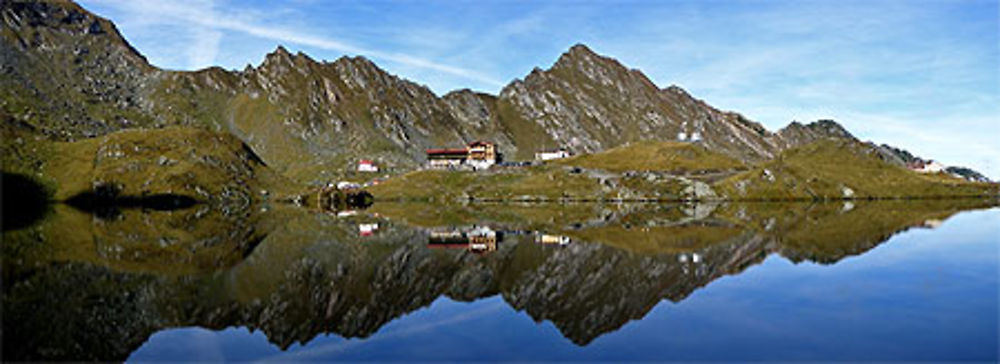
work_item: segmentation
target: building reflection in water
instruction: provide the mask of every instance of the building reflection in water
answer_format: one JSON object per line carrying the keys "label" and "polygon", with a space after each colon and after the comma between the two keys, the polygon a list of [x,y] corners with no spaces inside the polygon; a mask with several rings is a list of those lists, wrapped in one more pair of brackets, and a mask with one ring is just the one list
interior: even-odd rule
{"label": "building reflection in water", "polygon": [[359,231],[359,236],[364,237],[368,236],[372,236],[379,228],[379,223],[362,223],[358,225]]}
{"label": "building reflection in water", "polygon": [[708,270],[708,265],[705,264],[703,255],[697,253],[681,253],[677,255],[678,261],[681,265],[681,269],[684,274],[687,275],[693,274],[699,276],[706,275]]}
{"label": "building reflection in water", "polygon": [[336,212],[336,216],[341,218],[346,217],[355,216],[359,215],[357,210],[341,210]]}
{"label": "building reflection in water", "polygon": [[497,230],[487,226],[468,226],[464,227],[434,228],[429,229],[428,247],[435,249],[464,249],[477,254],[486,254],[496,251],[499,243],[503,241],[504,235],[524,235],[533,236],[534,242],[542,245],[565,246],[573,242],[570,237],[563,235],[558,235],[537,231],[515,230]]}
{"label": "building reflection in water", "polygon": [[496,251],[498,244],[502,239],[503,234],[487,226],[470,226],[472,227],[448,229],[435,228],[430,230],[428,241],[428,247],[436,249],[464,249],[477,254],[485,254]]}

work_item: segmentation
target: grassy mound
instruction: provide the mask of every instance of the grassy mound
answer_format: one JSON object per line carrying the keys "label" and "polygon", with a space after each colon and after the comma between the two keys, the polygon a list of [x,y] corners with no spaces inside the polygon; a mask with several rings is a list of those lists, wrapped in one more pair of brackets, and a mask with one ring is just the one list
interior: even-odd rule
{"label": "grassy mound", "polygon": [[[4,232],[4,256],[25,261],[76,261],[89,262],[127,271],[185,274],[210,271],[234,265],[244,258],[266,234],[257,224],[257,207],[267,199],[298,192],[296,186],[267,168],[246,145],[231,135],[192,128],[177,127],[151,130],[133,129],[73,142],[55,142],[23,136],[4,141],[3,149],[30,158],[18,158],[22,164],[4,164],[4,176],[21,175],[41,182],[56,201],[66,201],[85,194],[114,190],[113,198],[91,211],[72,208],[66,204],[56,204],[43,219]],[[176,210],[160,211],[159,207],[135,202],[147,200],[158,196],[196,199],[198,205],[175,206]],[[6,200],[4,208],[22,212],[33,205],[9,206]]]}
{"label": "grassy mound", "polygon": [[693,180],[713,180],[746,168],[741,162],[721,154],[710,151],[699,145],[688,143],[646,141],[631,144],[599,153],[578,156],[552,162],[546,165],[523,168],[500,168],[486,172],[422,170],[395,177],[370,189],[376,198],[384,200],[433,200],[452,201],[472,198],[482,200],[575,200],[579,201],[608,200],[655,200],[668,201],[690,199],[695,192],[687,191]]}
{"label": "grassy mound", "polygon": [[599,169],[614,172],[639,171],[649,171],[679,173],[703,171],[721,171],[734,169],[745,168],[743,163],[720,153],[711,151],[697,144],[677,142],[649,141],[639,141],[598,153],[581,155],[553,162],[563,165],[594,169]]}
{"label": "grassy mound", "polygon": [[55,143],[49,146],[49,154],[41,169],[42,179],[55,185],[55,199],[62,200],[102,185],[114,185],[122,196],[143,196],[162,193],[190,196],[203,201],[225,198],[250,199],[255,189],[284,185],[242,142],[230,135],[191,128],[177,127],[151,130],[127,130],[100,137],[65,143]]}
{"label": "grassy mound", "polygon": [[648,174],[625,175],[587,170],[574,170],[568,167],[547,165],[522,168],[500,168],[486,172],[428,170],[416,171],[390,179],[369,189],[377,200],[436,201],[478,200],[483,201],[629,201],[648,200],[673,201],[692,198],[695,194],[689,187],[694,181],[673,176]]}
{"label": "grassy mound", "polygon": [[544,167],[531,167],[520,169],[503,170],[496,172],[487,172],[424,170],[412,172],[371,187],[369,191],[379,199],[420,200],[434,200],[451,201],[473,197],[481,199],[525,199],[596,198],[602,196],[602,187],[599,181],[580,174],[572,174],[560,168]]}
{"label": "grassy mound", "polygon": [[828,139],[787,150],[776,158],[752,169],[719,182],[715,188],[730,199],[812,199],[875,198],[923,198],[997,195],[998,186],[994,184],[971,182],[944,174],[922,174],[887,163],[878,158],[876,151],[864,144],[854,141]]}

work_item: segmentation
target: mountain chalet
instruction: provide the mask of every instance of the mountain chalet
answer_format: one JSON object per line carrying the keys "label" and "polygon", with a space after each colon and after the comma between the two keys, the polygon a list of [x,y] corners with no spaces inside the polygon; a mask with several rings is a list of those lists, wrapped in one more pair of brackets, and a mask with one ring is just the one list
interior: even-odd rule
{"label": "mountain chalet", "polygon": [[431,149],[426,149],[427,161],[427,167],[435,169],[450,169],[471,168],[475,170],[486,169],[497,163],[497,152],[494,144],[490,142],[480,141],[475,141],[470,143],[464,148],[453,148]]}

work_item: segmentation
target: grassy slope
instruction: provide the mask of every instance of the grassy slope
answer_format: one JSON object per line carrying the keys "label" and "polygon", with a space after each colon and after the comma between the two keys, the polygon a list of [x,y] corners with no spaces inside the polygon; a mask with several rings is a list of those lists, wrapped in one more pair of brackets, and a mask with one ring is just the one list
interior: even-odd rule
{"label": "grassy slope", "polygon": [[824,140],[786,151],[777,158],[752,169],[719,182],[715,187],[724,195],[734,199],[839,199],[847,197],[850,193],[845,194],[845,187],[853,191],[853,198],[913,198],[997,195],[997,185],[971,182],[942,174],[921,174],[881,161],[871,149],[858,142],[842,140]]}
{"label": "grassy slope", "polygon": [[5,129],[3,145],[3,171],[27,175],[43,183],[51,191],[53,200],[63,200],[79,193],[91,191],[97,183],[119,184],[123,195],[134,195],[171,193],[190,196],[208,204],[177,211],[155,211],[139,209],[124,209],[116,218],[96,219],[90,214],[62,205],[53,205],[53,212],[36,225],[20,230],[4,232],[4,256],[33,261],[86,261],[108,266],[119,270],[179,274],[208,271],[236,264],[262,235],[253,208],[265,198],[258,191],[267,188],[270,196],[279,197],[299,192],[297,187],[255,160],[244,144],[231,135],[192,128],[173,127],[153,130],[128,130],[74,142],[53,142],[18,133],[16,129]]}
{"label": "grassy slope", "polygon": [[[740,162],[697,145],[686,143],[648,141],[636,143],[599,153],[576,156],[541,166],[495,170],[491,172],[418,171],[394,178],[370,189],[377,198],[384,200],[429,200],[452,201],[473,198],[492,200],[556,200],[643,199],[678,200],[692,197],[684,190],[690,182],[666,175],[709,173],[713,175],[732,173],[746,167]],[[857,142],[842,140],[823,140],[806,146],[788,150],[779,157],[716,183],[712,188],[726,198],[751,200],[770,199],[780,200],[841,199],[847,197],[859,199],[876,198],[922,198],[997,195],[997,185],[971,182],[943,174],[922,174],[882,162],[869,147]],[[584,173],[573,173],[568,170],[569,166],[585,168]],[[655,175],[626,174],[633,171],[651,172]]]}
{"label": "grassy slope", "polygon": [[[547,200],[570,199],[637,199],[650,198],[673,200],[685,197],[682,191],[686,185],[679,180],[667,178],[648,178],[637,175],[624,176],[616,173],[635,171],[646,171],[660,173],[679,173],[727,171],[745,167],[741,162],[690,143],[644,141],[598,153],[577,156],[553,162],[549,165],[521,168],[513,168],[488,173],[441,171],[416,171],[390,180],[380,185],[372,187],[371,191],[377,198],[386,199],[421,200],[442,200],[449,201],[466,198],[511,200],[516,199],[540,199]],[[613,172],[609,174],[572,173],[567,170],[568,166]]]}
{"label": "grassy slope", "polygon": [[[164,129],[148,130],[139,129],[123,131],[75,142],[50,142],[22,137],[22,144],[4,142],[5,150],[34,151],[32,166],[36,167],[30,174],[51,189],[56,200],[62,200],[82,192],[90,191],[95,184],[112,183],[121,185],[123,195],[136,195],[166,193],[182,194],[208,201],[228,191],[239,191],[248,195],[259,189],[275,189],[279,192],[294,192],[291,184],[256,161],[239,140],[227,134],[216,133],[194,128],[173,127]],[[24,174],[29,166],[9,163],[5,157],[3,169]]]}
{"label": "grassy slope", "polygon": [[557,164],[617,172],[636,171],[651,171],[680,173],[696,171],[726,170],[744,168],[743,163],[722,154],[710,151],[700,145],[678,142],[641,141],[614,148],[600,153],[580,155],[553,162]]}
{"label": "grassy slope", "polygon": [[370,188],[371,193],[381,199],[430,200],[452,201],[472,196],[479,198],[502,199],[514,199],[526,196],[537,198],[558,199],[566,197],[591,198],[602,195],[600,182],[578,174],[571,174],[560,168],[543,166],[505,170],[493,173],[482,173],[463,171],[422,170],[409,173]]}

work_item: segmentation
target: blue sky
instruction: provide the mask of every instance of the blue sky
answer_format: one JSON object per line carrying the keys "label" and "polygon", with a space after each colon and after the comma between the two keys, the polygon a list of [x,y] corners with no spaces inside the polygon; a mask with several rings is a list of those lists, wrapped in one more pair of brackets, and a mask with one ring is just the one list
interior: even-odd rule
{"label": "blue sky", "polygon": [[280,2],[220,0],[84,0],[83,6],[114,21],[127,39],[155,65],[171,69],[191,70],[216,65],[235,70],[258,63],[279,44],[317,59],[333,60],[344,55],[365,55],[390,72],[431,88],[440,95],[462,87],[496,94],[506,83],[527,74],[534,67],[546,68],[569,47],[578,42],[640,70],[662,88],[675,83],[720,109],[737,111],[775,130],[794,120],[836,119],[861,139],[892,144],[947,164],[968,165],[996,179],[1000,177],[1000,14],[997,1],[622,1],[345,1],[291,0]]}

